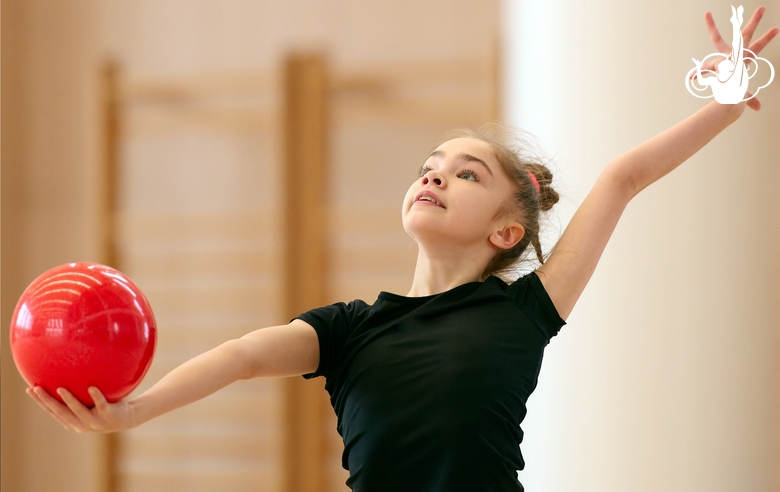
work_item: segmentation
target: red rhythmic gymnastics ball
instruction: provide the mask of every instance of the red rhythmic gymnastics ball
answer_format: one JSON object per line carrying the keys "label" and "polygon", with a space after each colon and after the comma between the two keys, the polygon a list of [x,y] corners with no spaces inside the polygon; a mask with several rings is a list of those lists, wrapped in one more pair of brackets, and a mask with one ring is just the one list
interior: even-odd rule
{"label": "red rhythmic gymnastics ball", "polygon": [[109,402],[118,401],[129,394],[140,382],[145,375],[152,360],[156,344],[156,325],[150,305],[144,295],[130,279],[117,270],[95,263],[80,262],[61,265],[42,274],[29,285],[18,302],[11,321],[10,345],[14,361],[21,375],[30,386],[42,386],[49,394],[62,401],[55,389],[65,387],[86,406],[94,406],[93,401],[87,390],[91,386],[97,386]]}

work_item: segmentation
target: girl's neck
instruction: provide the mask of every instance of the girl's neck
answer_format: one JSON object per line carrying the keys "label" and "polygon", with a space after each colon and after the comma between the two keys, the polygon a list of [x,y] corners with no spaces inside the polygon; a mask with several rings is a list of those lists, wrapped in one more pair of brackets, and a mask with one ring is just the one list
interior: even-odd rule
{"label": "girl's neck", "polygon": [[478,252],[451,252],[434,256],[426,253],[424,249],[420,247],[411,288],[407,297],[420,297],[442,293],[469,282],[479,281],[482,274],[491,257],[485,257],[484,250]]}

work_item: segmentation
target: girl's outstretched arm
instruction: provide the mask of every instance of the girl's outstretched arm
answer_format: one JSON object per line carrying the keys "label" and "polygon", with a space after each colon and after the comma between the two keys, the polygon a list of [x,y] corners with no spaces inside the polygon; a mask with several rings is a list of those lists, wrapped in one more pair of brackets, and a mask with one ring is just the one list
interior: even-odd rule
{"label": "girl's outstretched arm", "polygon": [[62,404],[39,387],[28,389],[28,393],[45,410],[65,427],[81,433],[90,431],[109,432],[130,429],[157,416],[201,399],[237,380],[265,376],[292,376],[315,372],[319,362],[319,342],[315,330],[302,320],[295,320],[289,324],[256,330],[241,338],[229,341],[184,363],[169,373],[144,393],[131,400],[108,403],[98,389],[90,387],[89,391],[96,405],[89,409],[62,387],[57,392],[67,404]]}
{"label": "girl's outstretched arm", "polygon": [[674,169],[704,146],[724,129],[739,118],[745,107],[745,102],[735,105],[722,105],[713,101],[693,115],[614,160],[605,167],[592,189],[574,215],[548,260],[536,271],[562,318],[567,318],[590,278],[623,211],[630,200],[641,190]]}
{"label": "girl's outstretched arm", "polygon": [[[714,100],[696,113],[609,163],[601,173],[594,186],[573,217],[547,261],[537,270],[539,277],[562,318],[568,317],[588,282],[625,207],[638,192],[676,168],[742,115],[746,106],[745,101],[735,105],[722,105]],[[756,55],[780,32],[774,27],[750,45],[750,41],[765,10],[760,6],[751,17],[742,33],[744,41]],[[705,18],[713,43],[717,46],[725,44],[714,25],[711,14],[707,13]],[[753,97],[746,105],[756,111],[761,107],[758,101]]]}

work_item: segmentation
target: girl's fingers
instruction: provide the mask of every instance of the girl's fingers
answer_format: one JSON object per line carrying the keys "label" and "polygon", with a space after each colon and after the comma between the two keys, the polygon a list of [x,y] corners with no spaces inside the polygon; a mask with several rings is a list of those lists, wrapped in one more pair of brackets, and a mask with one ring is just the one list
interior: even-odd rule
{"label": "girl's fingers", "polygon": [[[722,61],[727,58],[719,58],[719,59],[706,62],[702,64],[700,69],[703,75],[708,75],[712,73],[715,73],[717,69],[717,65]],[[691,80],[697,77],[697,72],[692,70],[688,78]]]}
{"label": "girl's fingers", "polygon": [[770,42],[775,38],[780,31],[780,28],[774,27],[769,30],[762,36],[752,44],[750,45],[749,49],[753,52],[757,54]]}
{"label": "girl's fingers", "polygon": [[724,41],[720,34],[718,29],[710,12],[706,12],[705,16],[705,20],[711,40],[716,49],[721,53],[725,53],[730,51],[730,45]]}
{"label": "girl's fingers", "polygon": [[713,72],[717,71],[717,68],[719,64],[723,61],[727,59],[728,58],[717,58],[719,59],[714,59],[706,64],[706,69],[711,71]]}
{"label": "girl's fingers", "polygon": [[89,431],[105,430],[106,417],[110,416],[111,409],[110,404],[97,387],[91,387],[87,390],[95,403],[95,408],[92,410],[88,408],[65,388],[58,388],[57,393],[65,403],[64,404],[52,396],[40,386],[27,389],[28,395],[51,416],[67,429],[81,433]]}
{"label": "girl's fingers", "polygon": [[757,98],[753,97],[752,98],[752,93],[748,92],[746,94],[747,97],[751,97],[751,99],[747,100],[746,105],[753,110],[757,111],[761,109],[761,104],[759,100]]}
{"label": "girl's fingers", "polygon": [[27,388],[26,391],[29,396],[45,411],[53,418],[59,422],[65,429],[70,430],[71,428],[66,421],[65,421],[46,404],[43,401],[36,392],[34,388]]}
{"label": "girl's fingers", "polygon": [[765,9],[764,7],[759,7],[755,11],[742,31],[743,40],[745,44],[749,45],[753,35],[760,21],[763,16]]}
{"label": "girl's fingers", "polygon": [[100,390],[96,387],[90,387],[88,391],[93,400],[95,404],[95,413],[103,419],[110,411],[110,405]]}
{"label": "girl's fingers", "polygon": [[106,411],[108,408],[108,403],[101,391],[97,387],[91,386],[93,387],[88,388],[88,392],[93,399],[96,408],[97,408],[101,411]]}
{"label": "girl's fingers", "polygon": [[95,407],[92,414],[95,418],[93,430],[97,430],[105,431],[118,430],[114,427],[117,423],[116,413],[100,390],[96,387],[91,387],[87,390],[95,403]]}
{"label": "girl's fingers", "polygon": [[42,387],[35,387],[34,391],[38,401],[61,423],[69,429],[74,430],[78,430],[82,425],[77,416],[76,416],[62,403],[50,395]]}
{"label": "girl's fingers", "polygon": [[[89,409],[76,398],[65,388],[60,388],[56,391],[63,400],[72,413],[84,424],[87,424],[87,427],[90,427],[94,419],[92,414]],[[82,431],[86,426],[80,425]],[[75,429],[78,431],[81,429]]]}

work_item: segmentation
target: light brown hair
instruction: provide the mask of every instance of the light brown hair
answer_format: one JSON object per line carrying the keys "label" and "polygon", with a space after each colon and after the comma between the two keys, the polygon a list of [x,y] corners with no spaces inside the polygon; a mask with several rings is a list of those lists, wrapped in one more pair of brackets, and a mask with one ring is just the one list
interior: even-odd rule
{"label": "light brown hair", "polygon": [[[534,137],[526,132],[496,123],[489,123],[475,130],[467,129],[457,129],[449,133],[439,144],[452,139],[468,137],[481,140],[489,144],[498,162],[515,186],[515,192],[498,214],[512,214],[525,229],[524,237],[512,248],[499,250],[482,273],[482,280],[493,274],[506,278],[523,257],[530,244],[539,262],[544,263],[545,259],[539,239],[540,213],[549,210],[559,201],[559,195],[551,186],[553,175],[546,165],[547,161],[538,150]],[[539,191],[528,173],[532,173],[539,185]]]}

